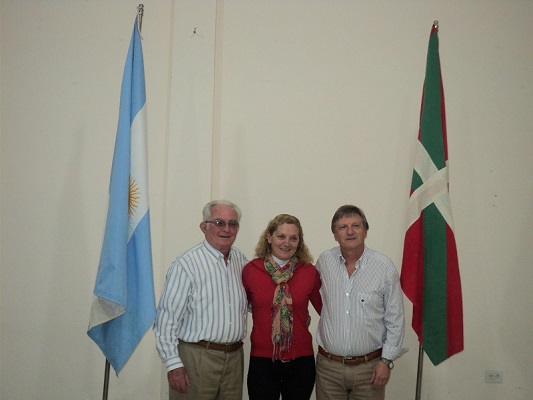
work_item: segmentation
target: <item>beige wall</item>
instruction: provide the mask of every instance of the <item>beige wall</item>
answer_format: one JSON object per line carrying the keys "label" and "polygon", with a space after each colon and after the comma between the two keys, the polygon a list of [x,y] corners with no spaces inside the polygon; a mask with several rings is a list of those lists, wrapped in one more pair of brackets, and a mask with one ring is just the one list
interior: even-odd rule
{"label": "beige wall", "polygon": [[[533,3],[526,1],[354,1],[144,0],[143,44],[147,83],[151,217],[156,293],[159,297],[168,265],[176,255],[202,239],[198,227],[202,205],[212,198],[228,198],[240,204],[244,215],[236,245],[251,257],[258,237],[269,219],[280,212],[292,213],[301,219],[308,244],[314,256],[335,244],[328,228],[332,212],[342,203],[355,203],[364,209],[371,225],[368,244],[390,256],[400,270],[407,204],[429,32],[434,18],[440,21],[440,50],[447,110],[452,205],[464,292],[465,350],[437,367],[425,360],[422,399],[529,399],[533,390],[529,370],[533,353],[530,339],[533,223],[533,113],[533,50]],[[86,334],[92,292],[102,240],[122,72],[138,1],[0,0],[1,144],[0,399],[97,399],[101,397],[104,357]],[[111,376],[110,399],[165,399],[166,383],[149,331],[119,377]],[[414,398],[418,344],[410,326],[411,304],[406,300],[406,344],[411,350],[396,362],[386,398],[404,400]],[[503,369],[504,384],[484,384],[485,369]]]}

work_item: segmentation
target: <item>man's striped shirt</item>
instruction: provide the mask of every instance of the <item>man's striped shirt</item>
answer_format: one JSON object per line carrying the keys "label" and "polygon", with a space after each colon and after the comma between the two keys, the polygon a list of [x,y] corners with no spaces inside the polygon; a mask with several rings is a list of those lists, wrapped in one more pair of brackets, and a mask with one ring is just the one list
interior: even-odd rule
{"label": "man's striped shirt", "polygon": [[246,257],[237,248],[232,248],[226,265],[223,254],[211,246],[206,240],[179,256],[168,269],[165,286],[160,300],[154,325],[157,350],[168,371],[184,366],[176,348],[179,341],[196,342],[203,340],[221,343],[231,343],[243,340],[246,335],[247,301],[245,291],[242,284],[242,270],[247,261]]}
{"label": "man's striped shirt", "polygon": [[365,246],[362,256],[356,263],[356,271],[349,277],[339,246],[323,252],[317,260],[316,267],[320,274],[322,282],[321,293],[323,306],[317,332],[317,343],[330,353],[341,356],[358,356],[366,354],[383,347],[382,356],[393,361],[408,350],[401,347],[404,334],[403,298],[397,270],[389,258]]}

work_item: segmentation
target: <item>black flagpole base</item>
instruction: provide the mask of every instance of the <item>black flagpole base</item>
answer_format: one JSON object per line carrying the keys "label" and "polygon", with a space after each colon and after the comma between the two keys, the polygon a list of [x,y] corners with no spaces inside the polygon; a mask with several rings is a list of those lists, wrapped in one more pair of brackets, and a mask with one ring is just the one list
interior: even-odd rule
{"label": "black flagpole base", "polygon": [[419,345],[419,352],[418,363],[417,376],[416,389],[416,393],[415,400],[420,400],[421,398],[421,392],[422,380],[424,352],[422,346],[423,345]]}
{"label": "black flagpole base", "polygon": [[103,395],[102,399],[105,400],[109,399],[108,398],[109,380],[110,368],[110,364],[106,357],[105,370],[104,380],[103,391]]}

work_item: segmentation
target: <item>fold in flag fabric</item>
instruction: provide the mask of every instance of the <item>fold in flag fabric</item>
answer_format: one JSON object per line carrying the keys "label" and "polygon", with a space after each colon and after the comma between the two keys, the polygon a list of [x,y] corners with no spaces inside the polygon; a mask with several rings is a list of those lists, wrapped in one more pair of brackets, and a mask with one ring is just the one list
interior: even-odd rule
{"label": "fold in flag fabric", "polygon": [[94,289],[88,332],[89,337],[97,344],[118,375],[144,335],[155,319],[155,301],[153,277],[148,196],[146,130],[146,103],[143,56],[141,40],[136,18],[125,65],[121,90],[119,118],[109,188],[109,202],[103,244]]}
{"label": "fold in flag fabric", "polygon": [[463,350],[463,321],[462,298],[458,261],[449,194],[448,159],[444,97],[441,74],[438,44],[438,28],[436,22],[431,31],[427,57],[426,72],[422,100],[419,132],[408,209],[408,227],[405,235],[401,277],[402,290],[413,305],[413,315],[412,326],[422,347],[435,366],[455,354]]}

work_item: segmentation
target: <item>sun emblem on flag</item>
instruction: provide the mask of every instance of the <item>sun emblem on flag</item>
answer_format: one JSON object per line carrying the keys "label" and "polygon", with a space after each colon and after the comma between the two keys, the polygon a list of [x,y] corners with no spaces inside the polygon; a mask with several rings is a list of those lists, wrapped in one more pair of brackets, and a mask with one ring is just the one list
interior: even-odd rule
{"label": "sun emblem on flag", "polygon": [[135,212],[138,207],[140,200],[140,189],[135,180],[130,175],[129,184],[129,203],[128,210],[130,218],[134,215]]}

